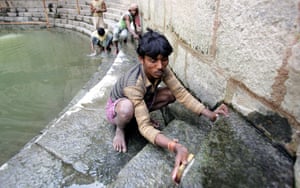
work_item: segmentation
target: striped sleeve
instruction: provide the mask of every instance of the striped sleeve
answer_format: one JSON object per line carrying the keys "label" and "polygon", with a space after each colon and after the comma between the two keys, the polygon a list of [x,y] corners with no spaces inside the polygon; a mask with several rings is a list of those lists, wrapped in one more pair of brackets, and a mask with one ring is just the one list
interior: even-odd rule
{"label": "striped sleeve", "polygon": [[167,67],[165,71],[165,76],[163,81],[164,81],[167,86],[172,92],[174,96],[175,96],[177,101],[184,105],[186,108],[199,115],[200,115],[201,112],[205,107],[202,103],[189,93],[186,89],[179,81],[169,67]]}

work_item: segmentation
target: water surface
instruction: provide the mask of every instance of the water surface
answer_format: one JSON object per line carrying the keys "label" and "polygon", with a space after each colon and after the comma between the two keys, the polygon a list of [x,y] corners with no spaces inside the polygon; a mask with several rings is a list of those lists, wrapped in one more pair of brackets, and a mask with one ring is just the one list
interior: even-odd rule
{"label": "water surface", "polygon": [[19,151],[22,147],[42,130],[52,120],[61,112],[88,80],[97,69],[102,60],[85,56],[89,53],[89,41],[87,37],[77,33],[68,31],[46,29],[42,30],[6,31],[0,30],[0,152],[0,165]]}

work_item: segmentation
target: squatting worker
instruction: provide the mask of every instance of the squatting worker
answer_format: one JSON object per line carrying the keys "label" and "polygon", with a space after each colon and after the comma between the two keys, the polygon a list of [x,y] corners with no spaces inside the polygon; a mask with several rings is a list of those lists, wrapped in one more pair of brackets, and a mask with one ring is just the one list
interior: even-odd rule
{"label": "squatting worker", "polygon": [[[130,32],[135,40],[139,38],[139,33],[137,30],[137,26],[141,25],[139,24],[141,23],[136,23],[137,21],[139,22],[140,20],[136,18],[140,16],[139,15],[138,5],[134,3],[132,4],[131,4],[127,12],[122,15],[118,23],[114,26],[113,33],[113,41],[115,48],[115,53],[118,54],[119,50],[119,42],[124,41],[126,44],[128,36],[128,32]],[[133,23],[134,28],[131,27],[131,24]]]}
{"label": "squatting worker", "polygon": [[[137,50],[137,52],[140,63],[133,67],[118,80],[112,89],[106,108],[106,113],[108,121],[117,127],[113,141],[113,146],[116,151],[123,152],[127,152],[127,147],[125,141],[125,134],[124,129],[134,117],[138,125],[139,132],[151,143],[169,150],[176,153],[175,164],[172,174],[173,180],[176,176],[176,172],[182,163],[187,164],[188,149],[181,144],[163,135],[161,131],[155,128],[156,126],[150,118],[149,112],[159,109],[177,100],[194,113],[208,117],[211,121],[215,121],[218,115],[228,115],[228,109],[225,104],[221,104],[215,111],[211,111],[191,95],[177,79],[172,70],[168,67],[169,59],[169,55],[172,53],[173,49],[165,36],[150,29],[141,37]],[[161,81],[165,83],[166,87],[158,87]]]}

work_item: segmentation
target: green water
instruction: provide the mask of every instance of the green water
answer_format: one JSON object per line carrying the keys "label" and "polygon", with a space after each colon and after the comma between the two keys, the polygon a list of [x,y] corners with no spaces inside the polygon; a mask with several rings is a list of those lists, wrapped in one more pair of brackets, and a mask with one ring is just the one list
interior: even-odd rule
{"label": "green water", "polygon": [[85,55],[90,53],[88,38],[77,33],[57,30],[45,30],[36,31],[15,31],[17,32],[0,31],[0,152],[0,164],[2,164],[14,155],[29,141],[35,136],[39,134],[42,129],[62,111],[97,69],[102,59],[96,61]]}

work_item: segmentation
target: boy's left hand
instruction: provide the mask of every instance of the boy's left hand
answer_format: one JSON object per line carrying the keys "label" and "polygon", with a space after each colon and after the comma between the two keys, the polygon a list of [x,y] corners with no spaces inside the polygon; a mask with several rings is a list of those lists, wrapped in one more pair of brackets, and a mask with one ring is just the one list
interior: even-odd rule
{"label": "boy's left hand", "polygon": [[223,115],[227,117],[228,117],[229,114],[228,109],[228,108],[225,104],[221,104],[214,112],[218,115]]}

